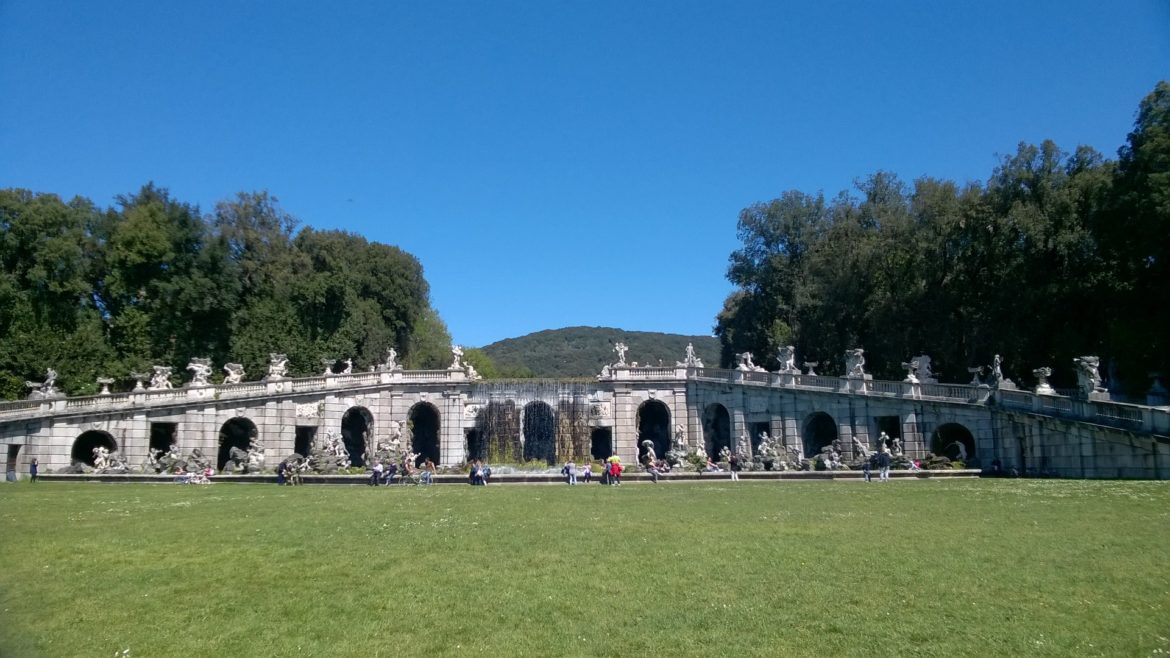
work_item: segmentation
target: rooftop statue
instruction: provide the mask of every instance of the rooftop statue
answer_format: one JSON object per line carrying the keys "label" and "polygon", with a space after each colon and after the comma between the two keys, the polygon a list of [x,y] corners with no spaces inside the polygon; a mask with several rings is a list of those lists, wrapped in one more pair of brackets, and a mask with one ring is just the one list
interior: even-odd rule
{"label": "rooftop statue", "polygon": [[265,380],[278,380],[284,378],[287,374],[287,365],[288,359],[286,355],[282,353],[270,353],[270,361],[267,374]]}
{"label": "rooftop statue", "polygon": [[157,366],[152,366],[152,373],[150,376],[150,383],[147,389],[152,391],[173,389],[170,379],[173,369],[169,366]]}
{"label": "rooftop statue", "polygon": [[814,369],[821,364],[818,362],[804,362],[803,365],[807,370],[807,376],[818,376]]}
{"label": "rooftop statue", "polygon": [[25,381],[25,386],[33,390],[30,392],[29,399],[37,399],[57,397],[62,396],[55,386],[55,384],[58,374],[53,368],[47,368],[44,382],[39,382]]}
{"label": "rooftop statue", "polygon": [[1049,367],[1041,367],[1033,370],[1032,373],[1037,378],[1038,382],[1034,392],[1041,395],[1055,395],[1056,393],[1047,380],[1052,375],[1052,369]]}
{"label": "rooftop statue", "polygon": [[627,346],[624,343],[618,342],[614,344],[614,350],[617,354],[618,360],[616,365],[625,366],[626,364],[626,354],[628,350]]}
{"label": "rooftop statue", "polygon": [[223,382],[224,385],[232,385],[242,383],[245,372],[242,364],[236,363],[226,363],[223,368],[226,373]]}
{"label": "rooftop statue", "polygon": [[902,367],[907,370],[907,375],[903,382],[913,384],[918,384],[919,380],[915,373],[918,369],[918,363],[916,359],[912,359],[911,361],[901,363]]}
{"label": "rooftop statue", "polygon": [[866,362],[863,355],[865,350],[859,348],[847,349],[845,353],[846,370],[845,377],[856,379],[869,378],[864,371],[864,366]]}
{"label": "rooftop statue", "polygon": [[934,384],[939,383],[932,369],[932,360],[930,356],[922,354],[912,360],[917,362],[917,368],[916,375],[919,381],[923,383]]}
{"label": "rooftop statue", "polygon": [[1078,383],[1078,388],[1082,394],[1087,397],[1094,393],[1100,393],[1106,391],[1102,384],[1102,379],[1098,371],[1100,360],[1098,356],[1082,356],[1074,359]]}
{"label": "rooftop statue", "polygon": [[186,385],[189,387],[205,387],[210,385],[209,379],[212,372],[209,358],[192,358],[186,369],[192,372],[192,380]]}
{"label": "rooftop statue", "polygon": [[463,365],[461,360],[464,355],[462,347],[456,344],[452,344],[451,348],[451,352],[453,356],[453,362],[449,369],[455,370],[462,369]]}
{"label": "rooftop statue", "polygon": [[798,374],[799,372],[795,364],[795,350],[793,346],[783,346],[779,349],[778,358],[780,365],[779,372],[787,374]]}
{"label": "rooftop statue", "polygon": [[382,371],[391,371],[401,369],[401,366],[397,363],[398,352],[392,347],[388,349],[385,360],[379,368]]}

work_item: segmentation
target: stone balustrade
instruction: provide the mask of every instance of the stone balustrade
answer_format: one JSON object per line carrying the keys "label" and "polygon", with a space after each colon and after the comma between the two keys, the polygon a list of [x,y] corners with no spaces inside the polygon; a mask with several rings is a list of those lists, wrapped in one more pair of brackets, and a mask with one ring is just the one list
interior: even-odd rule
{"label": "stone balustrade", "polygon": [[[788,388],[876,397],[918,399],[977,405],[994,404],[1005,409],[1064,418],[1130,430],[1164,435],[1170,433],[1170,412],[1168,408],[1079,399],[1066,395],[1037,394],[1029,391],[954,384],[923,384],[900,381],[864,380],[794,373],[708,368],[618,366],[602,380],[617,382],[626,381],[693,380],[763,387]],[[76,397],[66,397],[0,402],[0,420],[83,414],[124,409],[182,404],[212,399],[251,399],[274,395],[404,384],[470,384],[466,372],[460,369],[442,370],[396,370],[281,379],[277,380]]]}

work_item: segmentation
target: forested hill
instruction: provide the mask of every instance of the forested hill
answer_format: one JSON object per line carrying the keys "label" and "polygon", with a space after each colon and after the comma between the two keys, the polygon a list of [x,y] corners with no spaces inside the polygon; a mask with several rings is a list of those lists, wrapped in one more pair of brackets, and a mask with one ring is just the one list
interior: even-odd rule
{"label": "forested hill", "polygon": [[710,366],[718,365],[720,344],[715,337],[632,331],[603,327],[571,327],[542,331],[516,338],[502,340],[483,347],[482,351],[490,357],[504,376],[513,375],[547,377],[597,376],[604,364],[613,363],[617,359],[612,347],[617,342],[622,342],[628,347],[627,362],[636,362],[642,365],[673,365],[684,358],[687,343],[693,344],[697,356]]}

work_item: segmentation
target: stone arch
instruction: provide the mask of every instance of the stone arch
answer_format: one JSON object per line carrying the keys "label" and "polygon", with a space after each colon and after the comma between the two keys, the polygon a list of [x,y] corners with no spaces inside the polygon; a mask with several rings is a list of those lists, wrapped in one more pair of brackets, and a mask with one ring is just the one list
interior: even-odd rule
{"label": "stone arch", "polygon": [[350,408],[343,414],[341,422],[341,432],[342,440],[349,454],[350,464],[357,467],[361,467],[365,465],[368,452],[370,448],[370,438],[374,436],[374,419],[372,414],[367,408],[360,406],[355,406]]}
{"label": "stone arch", "polygon": [[805,419],[802,436],[803,440],[804,454],[810,458],[820,452],[821,448],[831,444],[838,438],[838,429],[836,421],[827,412],[814,412]]}
{"label": "stone arch", "polygon": [[731,450],[731,424],[730,413],[724,405],[717,403],[711,403],[705,408],[703,414],[703,430],[704,448],[710,458],[717,459],[720,451],[725,447]]}
{"label": "stone arch", "polygon": [[550,405],[542,401],[534,401],[524,406],[522,424],[524,441],[523,450],[525,461],[534,460],[541,460],[551,465],[556,461],[556,445],[557,423],[556,415]]}
{"label": "stone arch", "polygon": [[658,458],[664,458],[666,453],[671,447],[671,415],[669,407],[661,401],[653,399],[642,402],[637,411],[637,433],[638,459],[641,460],[645,453],[641,443],[647,440],[651,441]]}
{"label": "stone arch", "polygon": [[253,439],[258,439],[258,429],[254,422],[245,417],[236,417],[225,422],[221,427],[218,441],[219,445],[217,463],[217,470],[222,470],[231,457],[231,449],[237,448],[246,452]]}
{"label": "stone arch", "polygon": [[[931,440],[931,452],[937,455],[942,455],[954,459],[959,459],[966,462],[976,459],[976,442],[973,435],[967,427],[957,422],[950,422],[942,425],[933,432]],[[962,445],[966,453],[965,460],[962,453],[957,444]]]}
{"label": "stone arch", "polygon": [[71,451],[71,461],[84,463],[90,466],[95,464],[93,450],[99,446],[104,447],[111,453],[117,452],[117,444],[113,436],[107,432],[99,430],[89,430],[79,435],[74,442]]}
{"label": "stone arch", "polygon": [[438,409],[432,404],[428,402],[420,402],[412,406],[408,415],[412,438],[410,449],[414,452],[419,453],[418,464],[429,457],[435,464],[440,464],[440,441],[441,419]]}

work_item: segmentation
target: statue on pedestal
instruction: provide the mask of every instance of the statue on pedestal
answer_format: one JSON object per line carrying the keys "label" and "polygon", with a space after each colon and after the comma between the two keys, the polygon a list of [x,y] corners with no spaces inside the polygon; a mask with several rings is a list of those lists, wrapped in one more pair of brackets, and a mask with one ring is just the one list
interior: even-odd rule
{"label": "statue on pedestal", "polygon": [[789,345],[780,347],[778,354],[778,358],[780,365],[779,372],[785,374],[799,374],[799,370],[795,366],[795,351],[794,346]]}
{"label": "statue on pedestal", "polygon": [[852,379],[863,379],[868,377],[864,370],[864,366],[866,362],[863,355],[865,351],[860,348],[846,349],[845,356],[846,368],[845,377]]}
{"label": "statue on pedestal", "polygon": [[1078,388],[1083,395],[1087,398],[1094,393],[1102,393],[1106,390],[1102,385],[1102,379],[1098,372],[1100,360],[1098,356],[1082,356],[1074,359],[1078,383]]}
{"label": "statue on pedestal", "polygon": [[56,389],[55,384],[58,374],[53,368],[47,368],[44,382],[25,381],[25,386],[33,390],[30,392],[29,399],[39,399],[60,397],[61,393]]}
{"label": "statue on pedestal", "polygon": [[1035,393],[1041,395],[1055,395],[1056,393],[1049,383],[1048,380],[1052,373],[1051,367],[1041,367],[1033,370],[1032,374],[1039,380],[1035,389]]}
{"label": "statue on pedestal", "polygon": [[278,380],[284,378],[287,374],[287,365],[288,359],[286,355],[282,353],[270,353],[270,361],[265,380]]}
{"label": "statue on pedestal", "polygon": [[224,385],[232,385],[242,383],[245,372],[242,364],[236,363],[227,363],[223,368],[226,373],[223,382]]}
{"label": "statue on pedestal", "polygon": [[461,360],[464,354],[463,349],[458,345],[453,344],[451,347],[451,352],[453,356],[453,363],[448,369],[455,370],[463,369],[463,365]]}
{"label": "statue on pedestal", "polygon": [[209,379],[212,372],[209,358],[192,358],[186,369],[192,372],[192,380],[186,385],[189,387],[205,387],[210,385]]}
{"label": "statue on pedestal", "polygon": [[167,390],[173,388],[170,378],[172,371],[172,367],[168,366],[157,366],[152,366],[153,372],[150,377],[150,383],[148,390],[154,391],[161,390]]}
{"label": "statue on pedestal", "polygon": [[624,343],[618,342],[614,344],[614,350],[617,354],[618,358],[617,365],[622,366],[626,366],[626,354],[628,350],[627,346]]}

